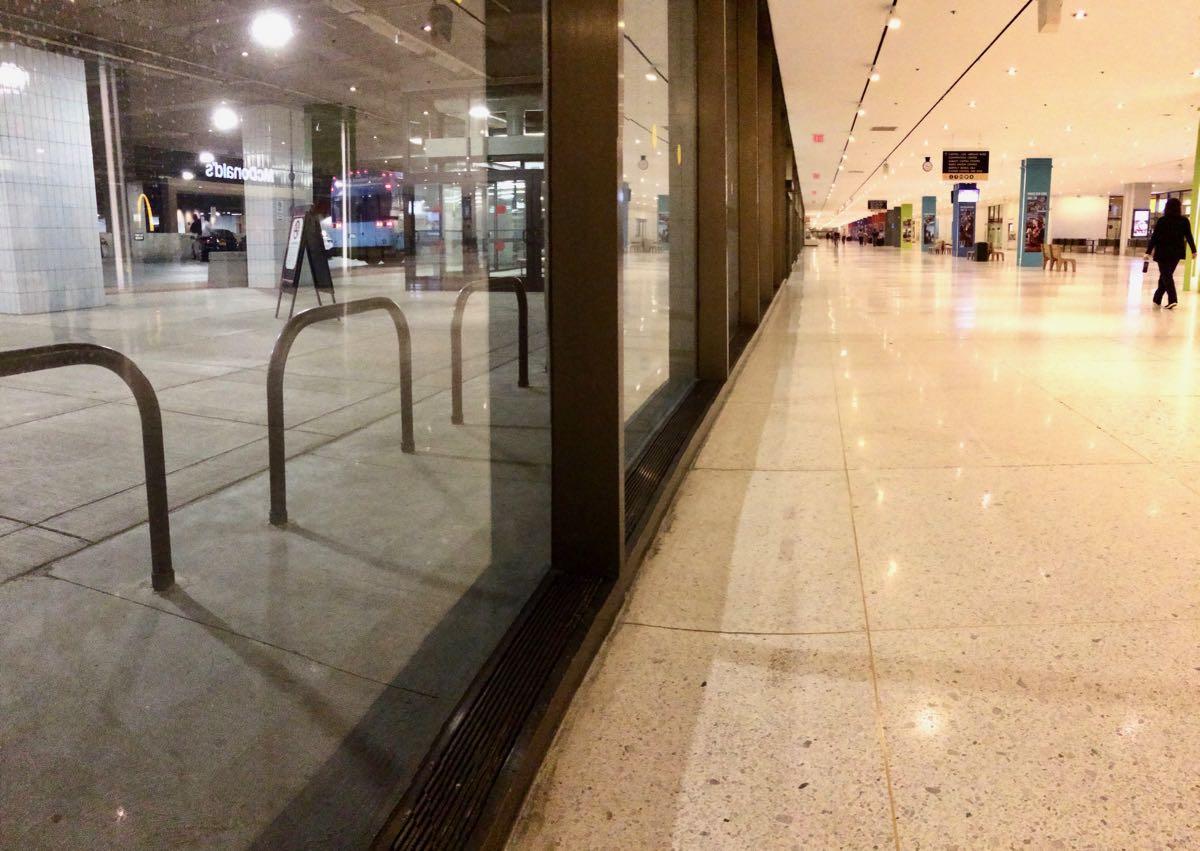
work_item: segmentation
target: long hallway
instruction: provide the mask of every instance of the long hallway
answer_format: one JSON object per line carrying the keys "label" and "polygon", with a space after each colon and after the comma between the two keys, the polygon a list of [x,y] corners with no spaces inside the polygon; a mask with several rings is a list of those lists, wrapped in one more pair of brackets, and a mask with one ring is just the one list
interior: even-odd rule
{"label": "long hallway", "polygon": [[611,635],[574,700],[513,834],[512,848],[905,848],[1185,848],[1200,845],[1197,803],[1200,564],[1200,402],[1195,297],[1185,293],[1178,312],[1152,311],[1139,259],[1080,254],[1077,274],[851,246],[809,249],[779,297],[663,527]]}

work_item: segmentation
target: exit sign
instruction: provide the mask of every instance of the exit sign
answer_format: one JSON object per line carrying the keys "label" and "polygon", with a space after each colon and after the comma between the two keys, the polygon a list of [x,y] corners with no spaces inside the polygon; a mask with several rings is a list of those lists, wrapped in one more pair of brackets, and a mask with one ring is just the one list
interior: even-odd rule
{"label": "exit sign", "polygon": [[824,134],[815,133],[811,135],[813,143],[824,143]]}

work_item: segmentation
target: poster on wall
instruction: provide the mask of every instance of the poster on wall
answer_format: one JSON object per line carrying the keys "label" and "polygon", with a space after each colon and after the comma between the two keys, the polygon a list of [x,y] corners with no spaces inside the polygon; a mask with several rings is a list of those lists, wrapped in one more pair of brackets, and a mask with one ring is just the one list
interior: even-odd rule
{"label": "poster on wall", "polygon": [[914,223],[912,218],[907,218],[903,220],[902,231],[902,237],[904,242],[909,244],[914,243],[915,239],[914,228]]}
{"label": "poster on wall", "polygon": [[1133,211],[1132,228],[1132,238],[1139,239],[1144,238],[1148,238],[1150,234],[1150,209],[1136,209]]}
{"label": "poster on wall", "polygon": [[970,249],[974,246],[976,208],[975,204],[959,204],[959,226],[958,243],[961,248]]}
{"label": "poster on wall", "polygon": [[1010,243],[1015,242],[1016,237],[1015,232],[1015,222],[1009,221],[1007,225],[1008,231],[1008,240]]}
{"label": "poster on wall", "polygon": [[934,244],[936,237],[936,214],[925,214],[923,218],[923,244],[930,245]]}
{"label": "poster on wall", "polygon": [[1040,253],[1046,237],[1046,226],[1048,210],[1048,193],[1027,193],[1025,200],[1025,252],[1030,253]]}

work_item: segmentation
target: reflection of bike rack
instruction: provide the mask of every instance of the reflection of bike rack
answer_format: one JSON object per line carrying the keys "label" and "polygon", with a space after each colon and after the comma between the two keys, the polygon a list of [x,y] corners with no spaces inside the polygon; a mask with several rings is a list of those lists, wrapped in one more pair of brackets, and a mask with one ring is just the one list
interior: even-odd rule
{"label": "reflection of bike rack", "polygon": [[155,591],[166,591],[174,582],[169,522],[162,420],[157,396],[150,382],[132,360],[115,350],[90,343],[63,343],[0,352],[0,377],[4,377],[77,365],[90,365],[106,368],[120,377],[133,393],[141,419],[152,565],[151,582]]}
{"label": "reflection of bike rack", "polygon": [[267,380],[267,398],[271,508],[270,523],[280,526],[287,524],[283,380],[287,357],[298,334],[309,325],[328,319],[340,319],[355,314],[376,310],[387,311],[394,324],[398,340],[401,393],[402,451],[411,454],[415,452],[413,417],[412,363],[411,339],[404,314],[396,302],[384,297],[372,297],[307,309],[289,319],[277,338],[270,358]]}
{"label": "reflection of bike rack", "polygon": [[451,328],[451,356],[452,424],[464,423],[463,404],[462,325],[467,302],[472,294],[480,290],[491,292],[514,292],[518,301],[519,368],[518,387],[529,387],[528,346],[528,302],[524,279],[519,277],[505,278],[492,278],[483,284],[469,284],[461,289],[457,298]]}

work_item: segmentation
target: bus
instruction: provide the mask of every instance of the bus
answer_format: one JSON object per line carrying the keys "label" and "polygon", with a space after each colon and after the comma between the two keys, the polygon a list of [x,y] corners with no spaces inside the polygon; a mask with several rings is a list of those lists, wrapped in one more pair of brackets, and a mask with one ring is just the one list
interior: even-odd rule
{"label": "bus", "polygon": [[[402,175],[392,172],[355,171],[344,182],[340,177],[333,180],[331,196],[331,213],[328,230],[329,240],[333,249],[340,252],[348,231],[350,249],[377,249],[402,251],[404,247],[404,226],[402,193],[400,182]],[[343,202],[348,206],[350,224],[348,228],[343,223]]]}

